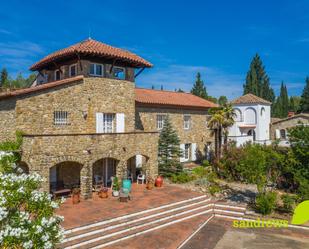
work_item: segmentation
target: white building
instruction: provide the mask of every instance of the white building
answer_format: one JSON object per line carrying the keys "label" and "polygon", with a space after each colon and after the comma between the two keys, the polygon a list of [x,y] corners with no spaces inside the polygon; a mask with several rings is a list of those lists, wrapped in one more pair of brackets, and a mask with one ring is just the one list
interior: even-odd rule
{"label": "white building", "polygon": [[231,102],[236,115],[234,124],[229,130],[229,135],[228,139],[231,141],[235,141],[237,146],[239,146],[245,143],[250,141],[254,143],[269,144],[271,143],[270,136],[271,109],[271,102],[265,100],[252,94],[247,94],[236,99]]}

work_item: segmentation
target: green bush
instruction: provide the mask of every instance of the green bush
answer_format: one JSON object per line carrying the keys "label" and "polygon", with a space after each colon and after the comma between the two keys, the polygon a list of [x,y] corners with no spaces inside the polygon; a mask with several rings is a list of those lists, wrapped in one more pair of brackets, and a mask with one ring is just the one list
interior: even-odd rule
{"label": "green bush", "polygon": [[276,206],[276,204],[277,196],[275,192],[265,192],[267,193],[262,193],[257,196],[256,199],[255,206],[256,204],[256,210],[260,213],[264,215],[266,215],[272,213]]}
{"label": "green bush", "polygon": [[220,192],[221,190],[220,186],[216,184],[212,184],[214,185],[209,186],[208,190],[211,195],[215,195],[215,194]]}
{"label": "green bush", "polygon": [[182,173],[174,174],[170,177],[172,178],[170,178],[173,183],[186,183],[190,181],[194,180],[194,177],[188,173],[186,172],[180,172]]}
{"label": "green bush", "polygon": [[192,170],[193,175],[197,177],[198,178],[202,178],[207,176],[208,175],[208,171],[205,167],[201,166],[197,167]]}
{"label": "green bush", "polygon": [[281,196],[281,199],[283,203],[283,208],[285,212],[291,213],[293,210],[293,209],[295,202],[295,198],[293,196],[286,194],[285,194]]}

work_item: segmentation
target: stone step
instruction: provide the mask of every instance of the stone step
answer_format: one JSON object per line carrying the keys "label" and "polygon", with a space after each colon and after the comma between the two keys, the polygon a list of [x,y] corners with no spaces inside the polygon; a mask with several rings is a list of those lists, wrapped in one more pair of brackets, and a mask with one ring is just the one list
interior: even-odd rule
{"label": "stone step", "polygon": [[184,205],[196,202],[196,201],[200,201],[204,200],[209,199],[206,195],[196,197],[192,198],[183,200],[178,202],[171,203],[154,208],[148,209],[134,213],[125,215],[110,219],[96,222],[86,225],[69,229],[66,229],[65,232],[66,237],[69,236],[74,233],[75,234],[81,233],[86,230],[93,229],[95,229],[100,226],[110,224],[117,222],[121,222],[127,219],[134,218],[141,215],[146,215],[167,209],[173,208],[182,205]]}
{"label": "stone step", "polygon": [[106,223],[102,222],[86,229],[80,230],[66,234],[66,238],[65,241],[69,241],[73,240],[77,236],[86,236],[86,234],[94,234],[101,230],[102,231],[107,231],[116,228],[140,222],[145,222],[152,218],[156,218],[160,216],[167,215],[173,212],[180,211],[190,208],[194,208],[201,205],[205,205],[211,202],[210,198],[205,198],[191,201],[184,204],[180,204],[170,207],[164,208],[159,210],[151,211],[147,213],[139,214],[135,216],[131,216],[120,220],[118,219],[114,220],[110,220],[110,222]]}
{"label": "stone step", "polygon": [[188,215],[191,213],[196,212],[207,209],[212,211],[213,205],[207,199],[196,203],[190,204],[182,207],[178,207],[173,209],[142,217],[128,221],[116,224],[110,226],[106,225],[98,228],[97,230],[85,231],[85,233],[66,238],[64,244],[63,242],[62,247],[66,247],[75,244],[78,239],[79,242],[93,239],[99,236],[103,236],[109,234],[117,233],[119,231],[124,231],[146,226],[148,224],[155,224],[161,221],[167,220],[172,217],[176,217],[184,215]]}

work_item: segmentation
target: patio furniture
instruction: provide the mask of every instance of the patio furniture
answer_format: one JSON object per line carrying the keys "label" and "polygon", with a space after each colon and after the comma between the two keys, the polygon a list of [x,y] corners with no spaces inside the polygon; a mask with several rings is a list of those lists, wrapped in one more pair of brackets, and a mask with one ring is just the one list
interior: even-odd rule
{"label": "patio furniture", "polygon": [[140,180],[143,185],[145,182],[145,181],[146,178],[144,174],[139,174],[137,177],[137,184],[139,184]]}
{"label": "patio furniture", "polygon": [[101,190],[102,187],[104,187],[104,182],[102,177],[97,175],[94,176],[94,181],[95,183],[93,185],[93,191],[97,192]]}
{"label": "patio furniture", "polygon": [[55,191],[51,194],[53,194],[53,198],[55,198],[55,199],[60,196],[65,196],[63,195],[67,196],[71,194],[71,189],[62,189],[60,190]]}

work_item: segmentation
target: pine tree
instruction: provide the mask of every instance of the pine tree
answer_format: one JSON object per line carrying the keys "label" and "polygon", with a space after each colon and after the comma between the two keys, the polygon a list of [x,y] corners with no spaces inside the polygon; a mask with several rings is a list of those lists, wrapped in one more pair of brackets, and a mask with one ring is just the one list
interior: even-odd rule
{"label": "pine tree", "polygon": [[303,112],[309,112],[309,77],[307,77],[306,80],[306,84],[304,88],[301,96],[300,107],[300,111]]}
{"label": "pine tree", "polygon": [[165,176],[170,176],[175,173],[181,172],[183,169],[181,164],[179,160],[182,154],[180,147],[180,140],[176,132],[173,128],[168,115],[165,120],[164,125],[161,131],[159,139],[158,151],[159,173]]}
{"label": "pine tree", "polygon": [[296,113],[300,111],[300,105],[301,97],[297,96],[291,96],[289,100],[289,111],[291,111]]}
{"label": "pine tree", "polygon": [[204,83],[201,78],[201,74],[198,72],[196,76],[196,80],[194,86],[193,84],[193,89],[192,87],[191,92],[192,94],[200,97],[206,99],[208,98],[208,93],[207,95],[206,86],[205,88]]}
{"label": "pine tree", "polygon": [[0,79],[0,87],[8,87],[9,85],[9,78],[8,73],[6,69],[7,68],[3,68],[1,72]]}
{"label": "pine tree", "polygon": [[243,93],[244,95],[250,93],[272,102],[274,102],[275,98],[274,90],[270,87],[269,78],[265,71],[265,69],[261,60],[258,54],[256,54],[254,58],[252,60],[249,71],[247,72],[246,81],[246,82],[243,87],[244,89]]}

